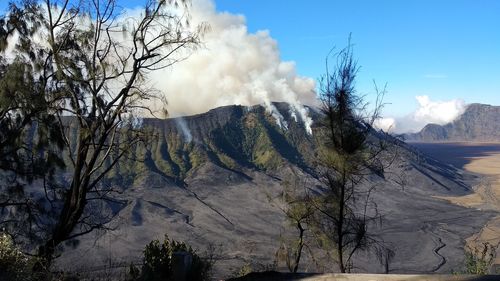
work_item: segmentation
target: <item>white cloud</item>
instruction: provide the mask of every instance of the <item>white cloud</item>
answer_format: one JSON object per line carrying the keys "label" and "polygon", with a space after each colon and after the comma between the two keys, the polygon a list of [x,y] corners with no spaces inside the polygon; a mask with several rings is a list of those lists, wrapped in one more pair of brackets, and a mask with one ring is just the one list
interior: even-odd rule
{"label": "white cloud", "polygon": [[419,104],[419,108],[415,112],[413,115],[416,121],[424,121],[428,123],[444,124],[448,123],[452,121],[458,116],[464,112],[465,108],[465,102],[459,99],[455,99],[447,101],[431,101],[428,96],[424,95],[425,96],[417,96],[416,98]]}
{"label": "white cloud", "polygon": [[444,101],[433,101],[426,95],[424,95],[415,97],[417,101],[418,105],[417,109],[413,112],[403,117],[399,117],[385,118],[394,120],[394,133],[418,132],[427,124],[432,123],[442,125],[452,122],[465,111],[466,105],[464,101],[460,99],[455,99]]}
{"label": "white cloud", "polygon": [[396,121],[394,118],[388,117],[383,117],[376,119],[373,124],[374,127],[381,130],[385,132],[391,133],[395,131],[396,129]]}

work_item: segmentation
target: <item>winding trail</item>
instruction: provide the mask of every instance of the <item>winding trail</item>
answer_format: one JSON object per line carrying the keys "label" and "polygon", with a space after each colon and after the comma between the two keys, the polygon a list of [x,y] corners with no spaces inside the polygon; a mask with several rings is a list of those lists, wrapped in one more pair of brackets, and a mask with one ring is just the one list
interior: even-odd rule
{"label": "winding trail", "polygon": [[439,231],[440,229],[434,229],[430,222],[425,222],[421,230],[425,233],[432,235],[435,239],[432,240],[436,243],[436,246],[432,250],[434,255],[439,259],[439,263],[436,264],[433,269],[432,269],[428,272],[434,273],[438,271],[440,269],[445,265],[447,261],[446,257],[442,255],[439,251],[445,247],[446,247],[446,243],[444,243],[441,236],[436,233],[436,230]]}
{"label": "winding trail", "polygon": [[430,271],[434,272],[437,272],[447,261],[445,257],[438,252],[446,246],[446,245],[439,236],[437,241],[438,242],[438,246],[433,249],[434,254],[440,258],[441,260],[439,264],[437,264],[435,268]]}

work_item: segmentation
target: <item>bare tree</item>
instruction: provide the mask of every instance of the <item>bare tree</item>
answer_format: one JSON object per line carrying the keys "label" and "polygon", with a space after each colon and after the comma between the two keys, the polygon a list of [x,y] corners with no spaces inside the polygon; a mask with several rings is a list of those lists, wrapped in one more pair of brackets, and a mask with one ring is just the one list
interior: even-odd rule
{"label": "bare tree", "polygon": [[7,38],[15,32],[18,37],[15,48],[15,57],[30,63],[36,76],[34,83],[39,86],[37,92],[49,105],[48,112],[57,118],[57,129],[62,136],[68,169],[71,173],[69,181],[61,186],[45,181],[45,189],[53,192],[45,192],[45,200],[54,213],[49,227],[45,227],[45,235],[37,253],[50,265],[59,243],[105,227],[104,222],[92,215],[89,204],[94,201],[108,198],[113,189],[101,184],[102,180],[127,153],[133,147],[142,140],[140,121],[133,116],[138,110],[147,111],[151,109],[144,103],[161,95],[148,84],[148,74],[153,71],[168,67],[187,57],[194,48],[199,45],[204,26],[190,27],[188,12],[190,3],[186,1],[147,0],[140,16],[127,18],[113,0],[92,0],[75,2],[67,0],[46,0],[42,1],[23,1],[19,6],[11,5],[7,21],[3,21],[2,43],[9,42]]}
{"label": "bare tree", "polygon": [[314,212],[314,207],[311,203],[311,199],[306,187],[307,183],[297,177],[293,180],[284,182],[282,191],[279,195],[279,199],[273,199],[272,201],[286,216],[288,225],[296,232],[294,234],[288,235],[289,231],[285,229],[285,233],[282,237],[281,245],[277,253],[279,260],[284,260],[290,272],[297,273],[303,253],[303,250],[306,245],[306,233],[309,229],[309,224]]}
{"label": "bare tree", "polygon": [[375,253],[380,264],[383,266],[385,274],[389,274],[390,270],[390,265],[393,260],[395,256],[395,251],[386,243],[381,242],[383,243],[377,243],[380,244],[375,247]]}

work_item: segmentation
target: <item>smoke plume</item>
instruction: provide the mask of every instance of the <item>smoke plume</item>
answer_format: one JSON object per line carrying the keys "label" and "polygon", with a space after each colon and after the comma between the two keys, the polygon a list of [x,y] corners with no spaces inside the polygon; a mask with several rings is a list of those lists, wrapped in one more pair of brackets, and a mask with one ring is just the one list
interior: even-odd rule
{"label": "smoke plume", "polygon": [[190,143],[193,139],[191,132],[186,123],[184,119],[185,118],[179,117],[177,118],[175,118],[176,125],[177,127],[181,132],[183,136],[185,142]]}
{"label": "smoke plume", "polygon": [[[263,104],[271,115],[275,118],[278,125],[284,129],[288,126],[281,115],[271,103],[277,101],[290,103],[290,112],[297,122],[302,121],[308,133],[312,132],[310,127],[312,122],[304,105],[316,105],[315,80],[297,75],[294,61],[281,61],[277,40],[273,39],[267,29],[251,33],[247,30],[245,16],[217,11],[213,0],[193,0],[189,18],[190,25],[194,27],[205,23],[211,27],[204,35],[202,40],[203,44],[194,52],[184,60],[185,52],[180,55],[181,60],[172,67],[157,70],[146,74],[146,83],[154,89],[159,90],[168,103],[168,111],[171,117],[201,113],[216,107],[227,105],[250,105]],[[118,26],[123,25],[125,30],[132,30],[144,11],[142,7],[134,9],[125,9],[123,14],[116,21]],[[126,55],[132,44],[127,36],[112,33],[112,37],[120,42]],[[143,105],[150,109],[160,111],[162,108],[156,100]],[[79,25],[84,26],[90,25],[90,17],[81,17]],[[106,86],[111,89],[120,89],[119,82],[111,81]],[[11,46],[6,53],[8,58],[13,56],[13,51]],[[15,42],[17,38],[13,36],[10,41]],[[44,38],[36,41],[45,42]]]}
{"label": "smoke plume", "polygon": [[244,16],[231,14],[226,12],[217,12],[214,3],[210,0],[194,0],[191,12],[192,24],[208,23],[210,27],[203,40],[203,45],[185,60],[176,64],[171,68],[151,73],[149,77],[154,87],[164,92],[167,100],[169,113],[174,117],[183,114],[192,114],[201,113],[216,107],[235,104],[244,105],[263,104],[270,113],[275,118],[278,125],[285,129],[287,125],[280,113],[273,107],[271,102],[282,101],[289,103],[291,113],[302,120],[308,132],[311,132],[310,127],[312,122],[304,105],[316,105],[315,83],[313,79],[297,75],[294,62],[281,61],[277,42],[270,36],[269,31],[248,32]]}

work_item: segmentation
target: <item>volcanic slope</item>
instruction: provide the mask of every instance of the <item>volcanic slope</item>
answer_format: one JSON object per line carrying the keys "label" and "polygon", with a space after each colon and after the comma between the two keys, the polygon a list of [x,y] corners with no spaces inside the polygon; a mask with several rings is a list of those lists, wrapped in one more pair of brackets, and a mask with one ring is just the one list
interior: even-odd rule
{"label": "volcanic slope", "polygon": [[[225,106],[199,115],[163,120],[146,119],[143,124],[154,135],[147,145],[136,146],[132,154],[138,161],[121,161],[105,181],[123,192],[98,211],[104,215],[108,214],[111,218],[107,224],[112,230],[87,235],[64,245],[58,263],[67,268],[92,270],[101,268],[110,261],[125,264],[139,261],[144,247],[151,239],[160,239],[166,234],[175,239],[186,241],[202,253],[212,244],[219,249],[220,259],[216,265],[216,277],[227,277],[247,263],[259,270],[273,263],[283,233],[293,233],[281,211],[268,199],[278,195],[286,179],[297,176],[312,187],[321,185],[316,176],[316,136],[308,134],[304,124],[285,103],[273,103],[283,119],[279,122],[261,106]],[[385,171],[384,177],[373,175],[364,185],[377,186],[371,196],[383,218],[382,223],[369,229],[394,249],[395,256],[390,265],[390,272],[415,273],[449,272],[462,267],[464,239],[476,233],[493,214],[454,205],[434,196],[457,196],[471,193],[469,183],[475,180],[474,176],[431,159],[392,137],[373,131],[372,138],[381,138],[392,144],[396,156],[390,168]],[[384,267],[378,263],[374,255],[367,253],[356,256],[354,272],[383,272]],[[318,271],[310,259],[306,258],[300,270]],[[310,108],[313,124],[317,124],[321,114]],[[330,265],[324,270],[335,270]]]}

